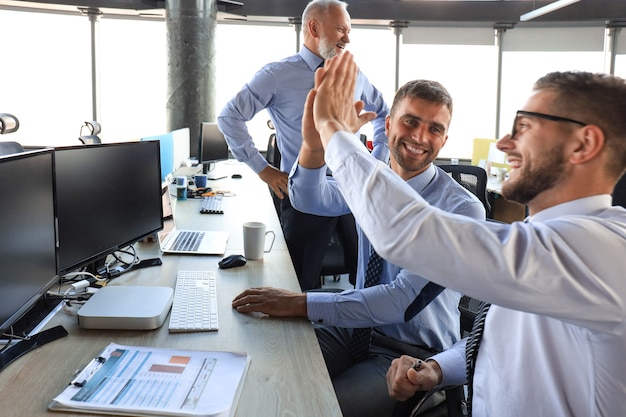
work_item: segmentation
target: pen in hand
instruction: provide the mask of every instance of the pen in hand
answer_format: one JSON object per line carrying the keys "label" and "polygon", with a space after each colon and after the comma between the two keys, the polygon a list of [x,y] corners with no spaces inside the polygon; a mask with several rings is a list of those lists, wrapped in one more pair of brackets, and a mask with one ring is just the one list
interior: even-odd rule
{"label": "pen in hand", "polygon": [[410,368],[411,368],[417,371],[419,370],[422,364],[422,362],[421,360],[417,360],[415,361],[414,361]]}

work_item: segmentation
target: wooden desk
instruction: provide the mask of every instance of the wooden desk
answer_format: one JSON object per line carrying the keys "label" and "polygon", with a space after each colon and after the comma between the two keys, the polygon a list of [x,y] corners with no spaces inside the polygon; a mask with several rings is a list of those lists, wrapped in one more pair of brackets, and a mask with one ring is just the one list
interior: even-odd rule
{"label": "wooden desk", "polygon": [[[48,402],[67,385],[77,369],[83,367],[110,342],[132,345],[208,350],[247,351],[252,359],[236,413],[238,417],[308,416],[315,417],[342,416],[313,328],[305,319],[274,319],[259,315],[243,315],[231,309],[231,301],[236,294],[249,287],[270,285],[299,291],[299,287],[267,186],[245,165],[230,162],[218,165],[218,170],[243,174],[242,180],[227,178],[208,185],[236,192],[236,197],[228,197],[223,204],[225,215],[199,214],[199,200],[178,201],[176,209],[178,219],[184,220],[180,226],[193,225],[197,228],[217,228],[231,231],[227,253],[242,253],[242,222],[252,220],[262,221],[277,234],[273,249],[260,261],[249,261],[246,266],[227,270],[219,270],[217,264],[222,256],[197,256],[161,255],[156,243],[136,244],[141,259],[160,256],[164,265],[129,272],[112,281],[110,285],[164,285],[173,287],[177,271],[181,269],[216,270],[217,276],[220,330],[216,332],[169,334],[166,323],[161,328],[151,331],[84,330],[78,327],[75,313],[78,307],[59,311],[48,326],[61,324],[69,331],[69,336],[47,344],[15,361],[0,374],[0,402],[3,408],[2,417],[53,416],[47,409]],[[56,413],[61,415],[82,416],[86,414]]]}

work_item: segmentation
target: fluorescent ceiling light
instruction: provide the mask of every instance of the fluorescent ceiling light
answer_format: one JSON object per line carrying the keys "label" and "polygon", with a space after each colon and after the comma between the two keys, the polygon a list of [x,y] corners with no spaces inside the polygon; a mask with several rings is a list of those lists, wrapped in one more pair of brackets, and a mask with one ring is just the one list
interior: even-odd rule
{"label": "fluorescent ceiling light", "polygon": [[557,10],[564,7],[580,1],[581,0],[559,0],[554,2],[522,15],[520,17],[520,21],[526,21],[542,16],[546,14]]}

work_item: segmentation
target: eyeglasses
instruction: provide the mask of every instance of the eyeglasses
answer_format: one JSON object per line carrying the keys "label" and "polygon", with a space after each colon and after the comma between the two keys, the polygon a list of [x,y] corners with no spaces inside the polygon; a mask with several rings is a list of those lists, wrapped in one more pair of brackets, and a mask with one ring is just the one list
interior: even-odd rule
{"label": "eyeglasses", "polygon": [[511,138],[514,138],[516,134],[516,128],[517,120],[520,115],[527,116],[536,117],[548,120],[559,122],[565,122],[574,123],[579,125],[583,127],[588,125],[587,123],[581,122],[573,119],[556,116],[540,113],[521,110],[517,110],[511,134]]}

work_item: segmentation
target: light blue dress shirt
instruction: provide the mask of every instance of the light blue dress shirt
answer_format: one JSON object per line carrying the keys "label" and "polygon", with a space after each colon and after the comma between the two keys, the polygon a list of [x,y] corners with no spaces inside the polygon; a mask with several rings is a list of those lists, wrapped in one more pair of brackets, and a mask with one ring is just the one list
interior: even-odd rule
{"label": "light blue dress shirt", "polygon": [[[304,46],[299,53],[277,62],[269,63],[259,70],[255,75],[226,105],[219,116],[217,122],[220,129],[224,134],[232,153],[238,161],[246,163],[257,174],[269,165],[256,147],[252,138],[248,131],[246,123],[263,109],[267,110],[276,130],[277,145],[281,153],[281,171],[290,172],[299,152],[302,141],[301,129],[303,109],[307,94],[314,87],[314,73],[323,60]],[[388,142],[385,132],[385,119],[389,109],[381,94],[368,80],[363,74],[359,73],[355,94],[355,100],[363,100],[366,105],[365,110],[377,112],[377,118],[372,122],[374,127],[373,154],[378,160],[387,161],[389,156]]]}
{"label": "light blue dress shirt", "polygon": [[[370,242],[358,226],[359,256],[355,290],[350,290],[339,293],[322,293],[308,292],[307,297],[308,318],[312,321],[329,325],[350,328],[377,326],[380,331],[391,338],[415,345],[426,346],[439,351],[449,347],[459,339],[459,320],[458,303],[461,296],[458,292],[446,289],[408,323],[403,322],[405,310],[429,281],[385,260],[380,285],[364,289],[364,277],[371,248]],[[290,196],[293,206],[301,211],[319,215],[335,216],[351,212],[334,180],[326,175],[326,168],[308,169],[295,165],[290,178]],[[442,170],[431,165],[427,170],[406,182],[434,205],[444,210],[478,219],[485,219],[485,210],[481,202]],[[445,262],[452,253],[443,253],[432,262]],[[382,201],[371,207],[372,215],[376,216],[377,207]]]}
{"label": "light blue dress shirt", "polygon": [[[542,210],[531,217],[528,223],[499,224],[488,222],[473,222],[430,206],[384,165],[370,157],[350,135],[338,131],[326,147],[325,158],[364,232],[371,237],[379,254],[438,283],[492,304],[486,319],[484,333],[476,363],[474,378],[473,416],[553,416],[557,417],[622,416],[626,407],[626,281],[624,274],[626,267],[626,209],[611,206],[611,195],[598,195],[571,201]],[[462,350],[448,351],[462,373],[465,368]],[[444,384],[450,375],[444,370]]]}

